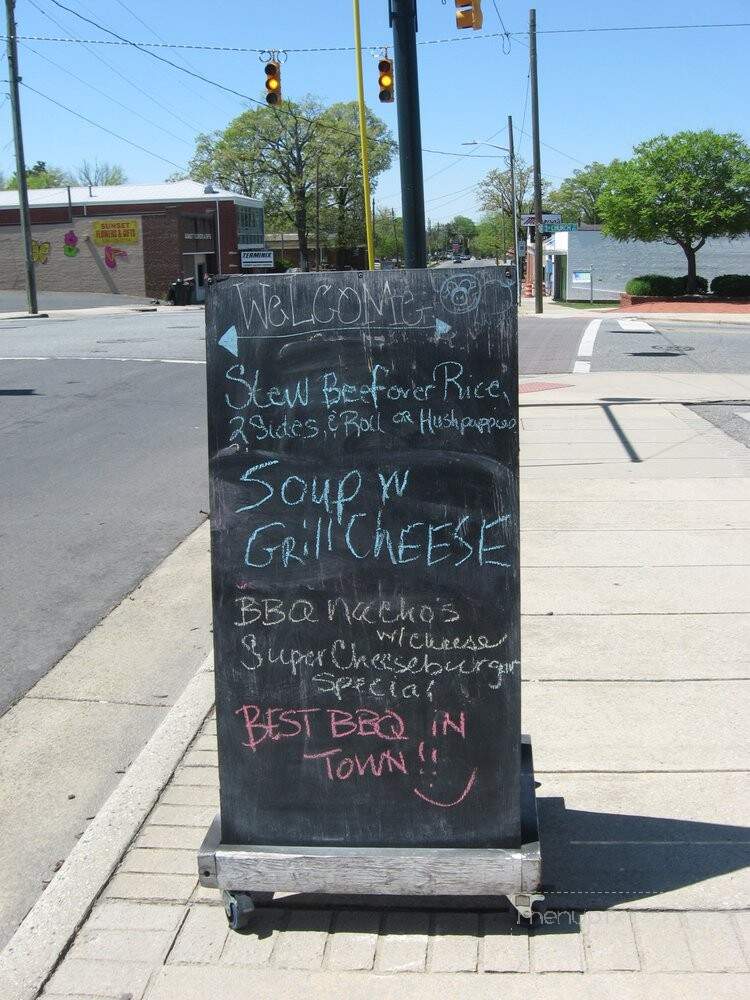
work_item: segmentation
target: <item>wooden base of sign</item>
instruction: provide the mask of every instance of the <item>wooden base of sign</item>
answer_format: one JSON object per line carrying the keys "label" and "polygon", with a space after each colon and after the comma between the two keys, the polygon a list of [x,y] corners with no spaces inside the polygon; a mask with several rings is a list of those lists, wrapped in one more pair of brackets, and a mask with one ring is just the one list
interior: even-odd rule
{"label": "wooden base of sign", "polygon": [[[456,896],[506,896],[519,913],[529,918],[534,901],[541,900],[541,860],[532,755],[530,740],[525,735],[522,739],[521,768],[521,805],[522,835],[519,847],[486,849],[460,848],[407,848],[272,846],[222,844],[220,838],[220,815],[215,818],[198,853],[199,880],[202,886],[224,890],[230,922],[235,927],[238,908],[252,911],[251,893],[286,892],[333,894]],[[232,903],[235,920],[230,913]]]}

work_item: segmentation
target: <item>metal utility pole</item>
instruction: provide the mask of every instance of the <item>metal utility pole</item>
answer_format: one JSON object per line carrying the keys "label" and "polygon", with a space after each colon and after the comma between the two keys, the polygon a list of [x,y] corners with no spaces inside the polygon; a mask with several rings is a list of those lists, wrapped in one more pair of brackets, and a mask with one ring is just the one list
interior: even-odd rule
{"label": "metal utility pole", "polygon": [[509,152],[513,231],[514,261],[516,269],[516,277],[517,305],[520,306],[521,292],[520,267],[520,259],[518,251],[518,211],[515,180],[516,174],[514,146],[513,125],[512,116],[508,115],[508,122]]}
{"label": "metal utility pole", "polygon": [[535,217],[535,249],[534,258],[535,270],[534,277],[535,313],[539,314],[543,313],[543,269],[542,196],[540,154],[538,92],[536,33],[536,10],[531,8],[529,15],[530,86],[531,94],[533,164],[534,209]]}
{"label": "metal utility pole", "polygon": [[427,262],[423,177],[416,38],[417,24],[417,0],[388,0],[390,25],[393,29],[401,184],[405,267],[410,268],[426,268]]}
{"label": "metal utility pole", "polygon": [[38,305],[35,274],[32,252],[31,230],[21,120],[18,83],[19,83],[16,28],[14,13],[15,0],[6,0],[8,74],[9,78],[11,110],[12,114],[18,184],[20,224],[24,250],[28,312],[35,316],[38,312]]}

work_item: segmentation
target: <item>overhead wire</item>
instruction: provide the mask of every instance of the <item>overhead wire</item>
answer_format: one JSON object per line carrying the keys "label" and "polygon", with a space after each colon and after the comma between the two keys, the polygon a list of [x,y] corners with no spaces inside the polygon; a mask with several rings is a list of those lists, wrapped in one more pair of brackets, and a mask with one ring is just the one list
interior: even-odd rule
{"label": "overhead wire", "polygon": [[79,76],[66,67],[39,52],[24,42],[20,42],[21,47],[47,62],[112,103],[134,115],[161,132],[188,146],[193,146],[192,142],[166,128],[160,123],[154,121],[133,108],[125,104],[104,91],[92,83]]}
{"label": "overhead wire", "polygon": [[180,165],[171,160],[120,134],[93,120],[33,87],[24,81],[20,81],[21,86],[94,127],[133,147],[178,169],[182,169]]}
{"label": "overhead wire", "polygon": [[[162,44],[168,44],[166,41],[157,31],[122,0],[116,0],[117,4],[130,15],[133,19],[137,21],[152,35]],[[194,88],[190,87],[186,90],[188,90],[210,106],[219,111],[224,111],[220,106]],[[182,63],[192,69],[197,68],[187,59],[183,55],[180,59]]]}
{"label": "overhead wire", "polygon": [[[133,44],[143,48],[159,48],[218,52],[263,54],[269,52],[269,47],[234,46],[202,43],[158,42],[140,41],[136,43],[124,40],[96,39],[51,36],[47,35],[18,35],[18,40],[89,44],[118,47]],[[665,31],[670,30],[693,30],[741,28],[750,28],[750,22],[723,22],[719,23],[615,26],[548,29],[537,29],[537,34],[558,34]],[[431,39],[418,39],[417,44],[421,46],[501,39],[506,36],[522,42],[528,35],[528,31],[502,31],[496,32],[462,33],[454,37]],[[292,54],[309,54],[354,51],[354,46],[317,46],[310,47],[277,48],[277,50]],[[379,51],[384,48],[384,43],[364,45],[365,50]],[[0,35],[4,40],[8,36]]]}
{"label": "overhead wire", "polygon": [[[173,110],[158,100],[146,90],[142,88],[130,79],[115,66],[98,53],[92,50],[86,42],[72,39],[82,45],[90,54],[123,80],[130,86],[172,117],[181,122],[189,128],[196,129],[195,123],[188,122]],[[35,0],[27,0],[31,5],[45,17],[62,30],[67,31],[66,27],[58,21],[48,12],[38,5]]]}
{"label": "overhead wire", "polygon": [[[112,30],[68,7],[58,0],[48,0],[55,6],[144,53],[176,70],[258,106],[267,107],[266,103],[234,89],[179,64],[128,39]],[[297,114],[297,119],[326,131],[333,131],[359,140],[359,134],[355,131]],[[422,152],[438,155],[459,156],[472,154],[458,154],[454,151],[438,150],[422,146]],[[277,107],[273,109],[278,114],[294,115],[292,111],[287,111],[282,107]],[[371,142],[382,142],[387,140],[372,136],[367,136]],[[479,154],[477,158],[491,158]]]}

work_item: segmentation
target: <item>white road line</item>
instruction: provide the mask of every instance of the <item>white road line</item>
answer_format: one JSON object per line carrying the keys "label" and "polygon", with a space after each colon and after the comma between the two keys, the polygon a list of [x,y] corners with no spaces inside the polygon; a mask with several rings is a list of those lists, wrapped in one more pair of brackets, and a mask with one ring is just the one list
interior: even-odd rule
{"label": "white road line", "polygon": [[103,356],[98,357],[86,356],[16,356],[12,357],[0,357],[0,362],[7,361],[105,361],[172,364],[203,365],[207,363],[203,360],[148,358],[136,358]]}
{"label": "white road line", "polygon": [[591,361],[585,359],[590,359],[593,353],[594,345],[597,336],[603,319],[594,319],[587,324],[580,342],[577,353],[578,357],[574,364],[573,369],[574,374],[586,373],[590,372]]}
{"label": "white road line", "polygon": [[735,415],[749,422],[750,422],[750,411],[734,411]]}
{"label": "white road line", "polygon": [[594,344],[603,319],[596,319],[589,322],[585,330],[578,348],[578,357],[591,357],[593,353]]}
{"label": "white road line", "polygon": [[648,323],[634,318],[625,318],[618,320],[618,324],[623,332],[641,332],[645,333],[650,332],[656,332],[654,327]]}

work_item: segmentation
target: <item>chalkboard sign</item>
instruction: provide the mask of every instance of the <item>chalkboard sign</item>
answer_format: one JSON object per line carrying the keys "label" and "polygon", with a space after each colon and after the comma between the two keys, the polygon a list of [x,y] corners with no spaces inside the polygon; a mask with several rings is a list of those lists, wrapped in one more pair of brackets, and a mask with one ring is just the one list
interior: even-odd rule
{"label": "chalkboard sign", "polygon": [[213,284],[207,302],[208,392],[214,630],[222,841],[227,844],[270,845],[493,848],[520,845],[519,773],[520,715],[517,328],[512,282],[495,267],[466,269],[229,277]]}

